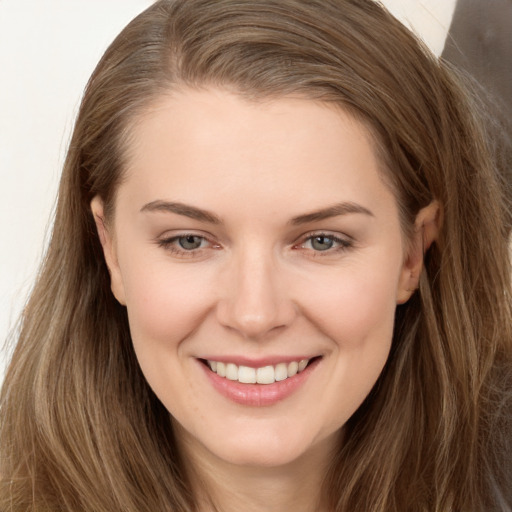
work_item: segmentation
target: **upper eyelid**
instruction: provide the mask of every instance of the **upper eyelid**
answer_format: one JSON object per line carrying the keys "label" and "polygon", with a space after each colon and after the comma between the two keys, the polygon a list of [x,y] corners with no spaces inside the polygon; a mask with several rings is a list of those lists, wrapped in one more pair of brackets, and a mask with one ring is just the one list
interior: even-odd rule
{"label": "upper eyelid", "polygon": [[316,230],[304,234],[297,238],[300,241],[305,241],[315,237],[322,236],[334,238],[339,240],[353,243],[354,241],[353,237],[344,233],[335,232],[327,230]]}
{"label": "upper eyelid", "polygon": [[156,240],[157,243],[171,243],[176,241],[180,239],[180,238],[193,237],[201,238],[203,240],[211,244],[215,243],[211,240],[211,238],[204,235],[200,235],[195,233],[184,233],[182,234],[167,236],[158,237]]}
{"label": "upper eyelid", "polygon": [[214,239],[213,235],[204,232],[200,230],[173,230],[172,232],[166,231],[156,237],[155,239],[157,242],[161,241],[178,239],[182,237],[193,236],[205,239],[206,240],[211,241]]}

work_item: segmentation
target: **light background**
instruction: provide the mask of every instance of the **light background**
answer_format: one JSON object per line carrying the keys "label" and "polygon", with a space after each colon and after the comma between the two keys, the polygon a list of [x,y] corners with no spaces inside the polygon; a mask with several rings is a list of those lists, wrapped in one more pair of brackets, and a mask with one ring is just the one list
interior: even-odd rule
{"label": "light background", "polygon": [[[149,0],[0,0],[0,383],[11,351],[1,346],[8,337],[15,338],[16,322],[36,275],[49,232],[60,172],[82,91],[97,62],[108,45],[127,22],[153,2]],[[457,0],[384,0],[384,4],[400,19],[422,37],[436,54],[441,54]]]}

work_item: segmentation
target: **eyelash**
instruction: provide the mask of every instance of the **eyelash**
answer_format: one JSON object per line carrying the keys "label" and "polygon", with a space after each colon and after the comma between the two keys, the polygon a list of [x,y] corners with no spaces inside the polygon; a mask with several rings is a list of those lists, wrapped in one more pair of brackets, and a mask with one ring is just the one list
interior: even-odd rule
{"label": "eyelash", "polygon": [[[353,247],[353,241],[346,238],[342,238],[332,234],[323,232],[313,232],[304,236],[299,243],[295,244],[293,248],[299,248],[306,249],[304,246],[309,242],[319,238],[326,238],[338,247],[330,247],[324,250],[307,249],[315,257],[322,257],[345,251]],[[157,245],[169,252],[180,257],[196,257],[201,254],[205,247],[199,247],[196,249],[187,250],[183,248],[179,248],[177,244],[180,239],[193,238],[201,239],[201,245],[205,242],[209,243],[214,248],[219,248],[219,244],[213,244],[207,237],[191,233],[185,233],[173,237],[157,240]]]}
{"label": "eyelash", "polygon": [[201,239],[201,244],[207,242],[214,247],[220,247],[214,244],[210,241],[204,236],[192,233],[186,233],[178,235],[172,237],[159,240],[157,240],[157,245],[162,248],[178,256],[183,257],[195,257],[206,248],[200,247],[196,249],[187,250],[183,248],[179,248],[177,244],[180,239],[185,239],[191,237]]}
{"label": "eyelash", "polygon": [[337,247],[331,247],[325,250],[318,250],[310,249],[314,256],[315,257],[319,257],[326,256],[345,251],[353,247],[354,244],[352,240],[348,238],[342,238],[331,233],[321,232],[312,232],[314,233],[309,233],[303,237],[302,241],[295,245],[294,247],[298,247],[305,248],[306,243],[311,242],[311,243],[316,239],[321,238],[325,238],[331,240],[333,244],[337,244]]}

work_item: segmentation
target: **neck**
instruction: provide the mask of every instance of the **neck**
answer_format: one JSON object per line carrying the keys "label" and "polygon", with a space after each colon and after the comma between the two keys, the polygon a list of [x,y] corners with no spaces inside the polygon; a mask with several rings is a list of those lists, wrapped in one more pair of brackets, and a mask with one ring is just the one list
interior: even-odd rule
{"label": "neck", "polygon": [[187,462],[187,472],[198,502],[197,512],[237,512],[241,510],[245,512],[290,512],[327,512],[328,508],[323,490],[323,483],[334,448],[335,440],[329,439],[292,462],[281,466],[247,466],[235,465],[219,459],[204,447],[193,446],[193,451],[186,439],[181,444],[184,458]]}

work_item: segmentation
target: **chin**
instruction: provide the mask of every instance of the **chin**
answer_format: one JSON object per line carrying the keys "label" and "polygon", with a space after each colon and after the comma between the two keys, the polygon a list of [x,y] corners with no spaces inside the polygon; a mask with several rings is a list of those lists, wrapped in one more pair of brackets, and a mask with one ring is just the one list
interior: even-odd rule
{"label": "chin", "polygon": [[276,449],[263,448],[260,446],[249,446],[245,445],[237,449],[237,448],[220,452],[218,450],[216,455],[227,463],[238,466],[266,468],[274,468],[286,466],[293,463],[304,455],[301,447],[289,446],[281,446]]}
{"label": "chin", "polygon": [[336,433],[324,438],[309,432],[300,431],[296,425],[289,423],[276,429],[266,427],[254,421],[250,428],[238,429],[236,436],[234,432],[235,428],[225,429],[224,433],[202,439],[198,436],[194,439],[189,438],[189,442],[196,444],[202,444],[203,448],[214,458],[228,464],[242,467],[276,468],[286,466],[324,450],[320,447],[328,445],[327,453],[333,453],[332,443],[335,443]]}

